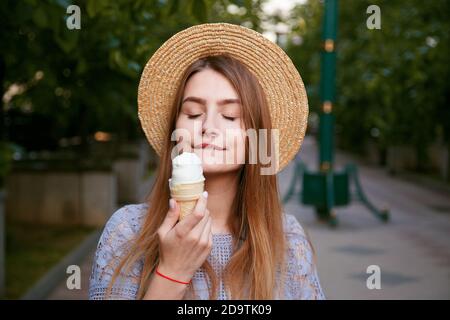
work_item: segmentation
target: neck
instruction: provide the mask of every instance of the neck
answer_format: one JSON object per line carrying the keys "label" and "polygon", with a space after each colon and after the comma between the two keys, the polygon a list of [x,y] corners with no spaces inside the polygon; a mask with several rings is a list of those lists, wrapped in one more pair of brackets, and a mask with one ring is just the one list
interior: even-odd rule
{"label": "neck", "polygon": [[230,233],[231,231],[228,224],[229,219],[234,213],[231,207],[237,191],[239,175],[234,172],[229,173],[211,174],[209,175],[205,173],[205,189],[208,193],[207,207],[210,213],[212,220],[212,234],[225,233]]}

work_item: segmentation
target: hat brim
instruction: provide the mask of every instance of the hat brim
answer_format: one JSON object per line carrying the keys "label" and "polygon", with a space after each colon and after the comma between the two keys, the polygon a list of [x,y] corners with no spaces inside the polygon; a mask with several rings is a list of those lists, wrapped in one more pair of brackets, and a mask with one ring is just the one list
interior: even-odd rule
{"label": "hat brim", "polygon": [[160,157],[166,139],[170,138],[169,127],[169,116],[174,97],[186,68],[199,59],[207,56],[222,55],[229,55],[243,63],[256,77],[264,91],[269,105],[272,127],[279,129],[279,136],[276,172],[281,171],[295,156],[300,149],[306,131],[308,114],[308,102],[303,82],[297,70],[288,56],[279,46],[267,39],[259,33],[246,27],[225,23],[208,23],[194,26],[179,32],[166,41],[153,55],[147,63],[141,77],[138,90],[138,115],[144,132],[149,142]]}

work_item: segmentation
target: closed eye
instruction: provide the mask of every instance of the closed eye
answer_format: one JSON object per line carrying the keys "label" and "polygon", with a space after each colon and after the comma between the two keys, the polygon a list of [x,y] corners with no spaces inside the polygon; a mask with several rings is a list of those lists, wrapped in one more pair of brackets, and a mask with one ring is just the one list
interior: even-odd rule
{"label": "closed eye", "polygon": [[[190,119],[194,119],[202,115],[200,114],[196,114],[198,115],[188,115],[189,120]],[[226,119],[232,121],[233,121],[237,118],[232,117],[222,116]]]}

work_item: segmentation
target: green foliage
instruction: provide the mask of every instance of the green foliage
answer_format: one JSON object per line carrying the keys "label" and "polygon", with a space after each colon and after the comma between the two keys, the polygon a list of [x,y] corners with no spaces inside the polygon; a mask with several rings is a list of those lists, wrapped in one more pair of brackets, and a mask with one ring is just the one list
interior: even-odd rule
{"label": "green foliage", "polygon": [[[364,144],[371,139],[382,149],[392,145],[405,144],[415,147],[419,156],[419,163],[423,160],[425,149],[431,142],[441,139],[450,144],[449,72],[448,63],[449,56],[450,2],[443,0],[425,1],[415,0],[406,2],[381,0],[375,1],[347,0],[340,1],[337,46],[337,99],[335,108],[338,133],[343,147],[361,151]],[[295,9],[292,19],[298,21],[299,25],[294,31],[303,38],[303,44],[299,46],[290,45],[289,52],[305,80],[313,110],[319,106],[318,91],[320,64],[319,55],[320,51],[323,3],[311,0]],[[366,21],[369,16],[366,12],[367,6],[377,4],[381,10],[381,30],[369,30],[366,26]]]}
{"label": "green foliage", "polygon": [[[286,51],[296,66],[305,84],[308,96],[308,101],[312,112],[318,112],[320,104],[319,88],[320,78],[320,57],[322,24],[323,6],[320,1],[310,1],[302,5],[296,6],[292,11],[288,22],[292,30]],[[295,43],[296,36],[301,43]]]}

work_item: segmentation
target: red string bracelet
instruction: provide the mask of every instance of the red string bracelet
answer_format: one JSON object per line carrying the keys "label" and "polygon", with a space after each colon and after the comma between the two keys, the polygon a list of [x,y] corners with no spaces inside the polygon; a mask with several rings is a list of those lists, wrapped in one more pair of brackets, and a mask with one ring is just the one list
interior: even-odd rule
{"label": "red string bracelet", "polygon": [[191,281],[187,282],[180,281],[169,277],[165,275],[164,275],[157,270],[159,269],[156,269],[156,273],[160,276],[169,280],[175,282],[179,283],[184,284],[186,285],[191,283]]}

